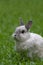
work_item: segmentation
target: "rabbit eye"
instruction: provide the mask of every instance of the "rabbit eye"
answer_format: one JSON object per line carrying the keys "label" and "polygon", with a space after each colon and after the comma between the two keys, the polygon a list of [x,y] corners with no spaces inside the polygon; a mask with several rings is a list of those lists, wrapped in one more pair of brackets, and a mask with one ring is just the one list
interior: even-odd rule
{"label": "rabbit eye", "polygon": [[23,29],[21,33],[25,33],[25,31]]}

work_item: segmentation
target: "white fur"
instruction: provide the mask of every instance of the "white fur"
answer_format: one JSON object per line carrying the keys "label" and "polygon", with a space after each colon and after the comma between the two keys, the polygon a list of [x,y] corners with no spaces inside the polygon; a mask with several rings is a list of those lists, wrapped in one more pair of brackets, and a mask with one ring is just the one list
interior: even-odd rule
{"label": "white fur", "polygon": [[[26,26],[20,26],[18,27],[17,27],[14,34],[13,35],[13,36],[16,41],[16,50],[20,52],[21,50],[25,51],[23,50],[29,50],[27,52],[27,56],[31,58],[33,58],[34,55],[40,57],[38,58],[42,58],[43,56],[43,37],[37,34],[33,33],[32,33],[28,31],[27,30],[25,27]],[[25,33],[22,34],[21,31],[24,30],[25,30]],[[16,35],[16,40],[15,37],[15,33]]]}

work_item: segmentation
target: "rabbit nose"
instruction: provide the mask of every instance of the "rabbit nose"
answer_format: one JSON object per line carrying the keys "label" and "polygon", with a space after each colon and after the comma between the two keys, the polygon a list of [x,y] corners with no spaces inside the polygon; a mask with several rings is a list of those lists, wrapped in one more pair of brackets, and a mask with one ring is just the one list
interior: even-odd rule
{"label": "rabbit nose", "polygon": [[16,34],[13,36],[16,37]]}
{"label": "rabbit nose", "polygon": [[14,37],[16,37],[16,34],[14,34]]}
{"label": "rabbit nose", "polygon": [[12,34],[12,37],[16,37],[16,34]]}

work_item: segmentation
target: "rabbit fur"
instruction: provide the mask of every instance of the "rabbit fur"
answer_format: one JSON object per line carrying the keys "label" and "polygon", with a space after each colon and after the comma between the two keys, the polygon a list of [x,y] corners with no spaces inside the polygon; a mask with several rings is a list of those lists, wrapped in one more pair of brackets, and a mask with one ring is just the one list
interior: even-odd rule
{"label": "rabbit fur", "polygon": [[[21,25],[20,23],[20,26],[16,27],[16,29],[12,36],[13,36],[16,42],[16,49],[18,52],[28,50],[27,53],[27,58],[28,56],[31,60],[34,56],[40,57],[38,58],[43,58],[43,37],[35,33],[30,32],[30,28],[32,24],[32,21],[29,21],[25,26],[22,21],[20,21]],[[23,23],[21,23],[21,22],[22,22]],[[29,30],[29,31],[28,32],[28,30]]]}

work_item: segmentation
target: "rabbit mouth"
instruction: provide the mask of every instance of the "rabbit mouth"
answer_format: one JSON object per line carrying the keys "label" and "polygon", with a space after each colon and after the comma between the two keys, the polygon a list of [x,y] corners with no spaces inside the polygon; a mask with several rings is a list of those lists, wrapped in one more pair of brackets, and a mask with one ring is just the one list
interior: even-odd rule
{"label": "rabbit mouth", "polygon": [[16,41],[18,41],[20,40],[16,37],[14,37],[15,42]]}
{"label": "rabbit mouth", "polygon": [[17,37],[14,37],[14,40],[17,40]]}

